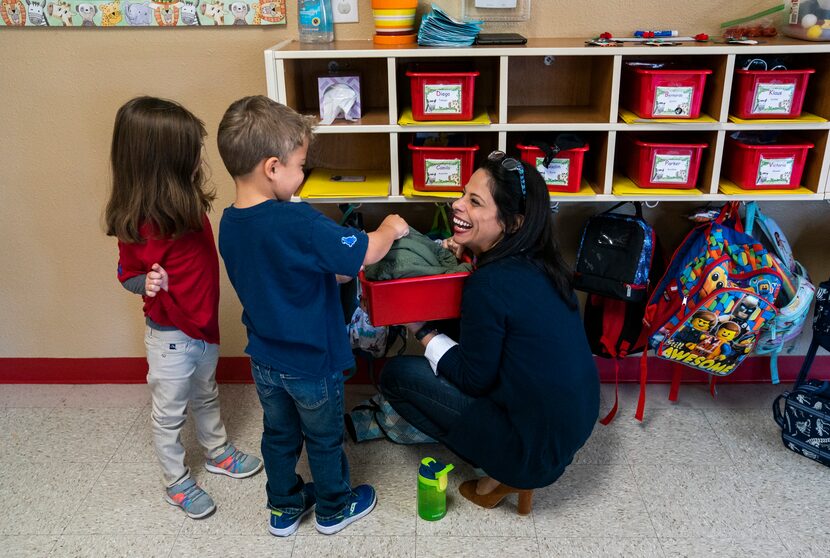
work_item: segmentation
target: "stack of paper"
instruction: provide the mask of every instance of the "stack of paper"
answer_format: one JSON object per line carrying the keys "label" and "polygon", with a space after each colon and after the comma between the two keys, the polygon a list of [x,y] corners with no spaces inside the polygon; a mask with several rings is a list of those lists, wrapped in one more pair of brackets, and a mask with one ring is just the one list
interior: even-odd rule
{"label": "stack of paper", "polygon": [[432,11],[423,16],[418,34],[418,44],[424,46],[447,46],[451,47],[472,45],[481,28],[483,22],[477,21],[461,22],[453,19],[436,6],[432,4]]}

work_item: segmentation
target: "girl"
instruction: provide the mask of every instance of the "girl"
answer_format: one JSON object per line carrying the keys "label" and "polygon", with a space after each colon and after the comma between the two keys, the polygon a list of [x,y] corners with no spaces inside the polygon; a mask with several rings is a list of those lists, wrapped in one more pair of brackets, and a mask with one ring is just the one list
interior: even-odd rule
{"label": "girl", "polygon": [[119,256],[118,279],[126,289],[143,296],[146,321],[145,344],[149,369],[147,380],[151,390],[153,441],[166,486],[166,501],[182,508],[190,518],[203,518],[215,510],[213,499],[196,484],[184,462],[185,450],[180,440],[189,405],[196,422],[197,437],[206,452],[206,470],[236,478],[250,477],[262,468],[261,460],[239,450],[229,443],[220,414],[215,374],[219,351],[218,310],[219,288],[218,260],[211,226],[207,216],[216,193],[205,190],[201,154],[205,132],[203,123],[178,103],[151,97],[138,97],[121,106],[116,116],[111,147],[112,189],[105,215],[107,234],[118,238]]}

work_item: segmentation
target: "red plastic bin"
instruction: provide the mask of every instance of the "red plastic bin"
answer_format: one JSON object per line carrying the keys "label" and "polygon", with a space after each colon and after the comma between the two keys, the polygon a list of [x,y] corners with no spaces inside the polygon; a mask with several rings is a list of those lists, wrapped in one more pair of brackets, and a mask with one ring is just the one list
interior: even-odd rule
{"label": "red plastic bin", "polygon": [[442,120],[469,120],[473,119],[475,78],[479,75],[479,71],[461,72],[423,71],[420,67],[405,73],[410,79],[410,83],[413,119],[417,121]]}
{"label": "red plastic bin", "polygon": [[713,72],[708,69],[695,70],[679,69],[650,69],[627,65],[628,76],[627,87],[623,92],[624,106],[642,118],[656,119],[663,118],[673,118],[694,119],[699,117],[705,87],[706,77]]}
{"label": "red plastic bin", "polygon": [[549,192],[576,192],[580,191],[584,154],[589,148],[587,144],[582,147],[578,147],[558,152],[546,169],[542,166],[545,155],[542,149],[535,146],[529,146],[521,144],[515,145],[520,151],[522,160],[536,167],[545,179]]}
{"label": "red plastic bin", "polygon": [[737,69],[735,75],[735,81],[733,99],[733,114],[742,119],[787,118],[796,118],[800,116],[810,74],[814,73],[815,69],[783,70],[764,71]]}
{"label": "red plastic bin", "polygon": [[414,322],[456,318],[460,316],[460,311],[463,285],[470,272],[465,272],[381,281],[369,281],[362,270],[359,275],[363,298],[371,323],[375,326],[393,325]]}
{"label": "red plastic bin", "polygon": [[789,138],[786,143],[766,145],[752,145],[727,137],[724,156],[725,176],[741,188],[749,190],[780,189],[797,189],[800,185],[808,150],[814,147],[812,143]]}
{"label": "red plastic bin", "polygon": [[632,144],[627,158],[626,173],[640,188],[655,188],[692,189],[696,186],[701,158],[702,150],[707,147],[708,143],[670,143],[635,139]]}
{"label": "red plastic bin", "polygon": [[412,152],[414,189],[420,191],[461,191],[473,172],[475,152],[479,149],[478,145],[463,147],[428,146],[417,146],[410,143],[408,147]]}

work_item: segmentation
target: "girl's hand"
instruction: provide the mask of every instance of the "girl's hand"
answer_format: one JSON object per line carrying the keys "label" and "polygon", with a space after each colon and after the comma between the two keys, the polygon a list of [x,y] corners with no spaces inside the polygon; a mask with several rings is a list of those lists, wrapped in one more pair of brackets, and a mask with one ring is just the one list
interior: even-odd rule
{"label": "girl's hand", "polygon": [[168,291],[168,273],[157,263],[152,265],[151,271],[147,273],[145,281],[145,292],[147,297],[154,297],[161,290]]}
{"label": "girl's hand", "polygon": [[461,260],[464,252],[464,247],[455,242],[453,238],[449,238],[442,241],[442,246],[446,249],[450,251],[455,255],[456,259]]}

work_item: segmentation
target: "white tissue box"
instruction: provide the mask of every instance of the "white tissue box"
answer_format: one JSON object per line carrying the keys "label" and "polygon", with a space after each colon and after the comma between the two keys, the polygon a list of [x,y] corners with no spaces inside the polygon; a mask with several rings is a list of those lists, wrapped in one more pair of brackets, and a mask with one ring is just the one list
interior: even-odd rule
{"label": "white tissue box", "polygon": [[[355,74],[338,74],[318,77],[318,89],[321,120],[325,121],[327,117],[342,118],[349,120],[357,120],[361,118],[360,84],[360,76]],[[346,86],[354,92],[354,96],[344,95]]]}

